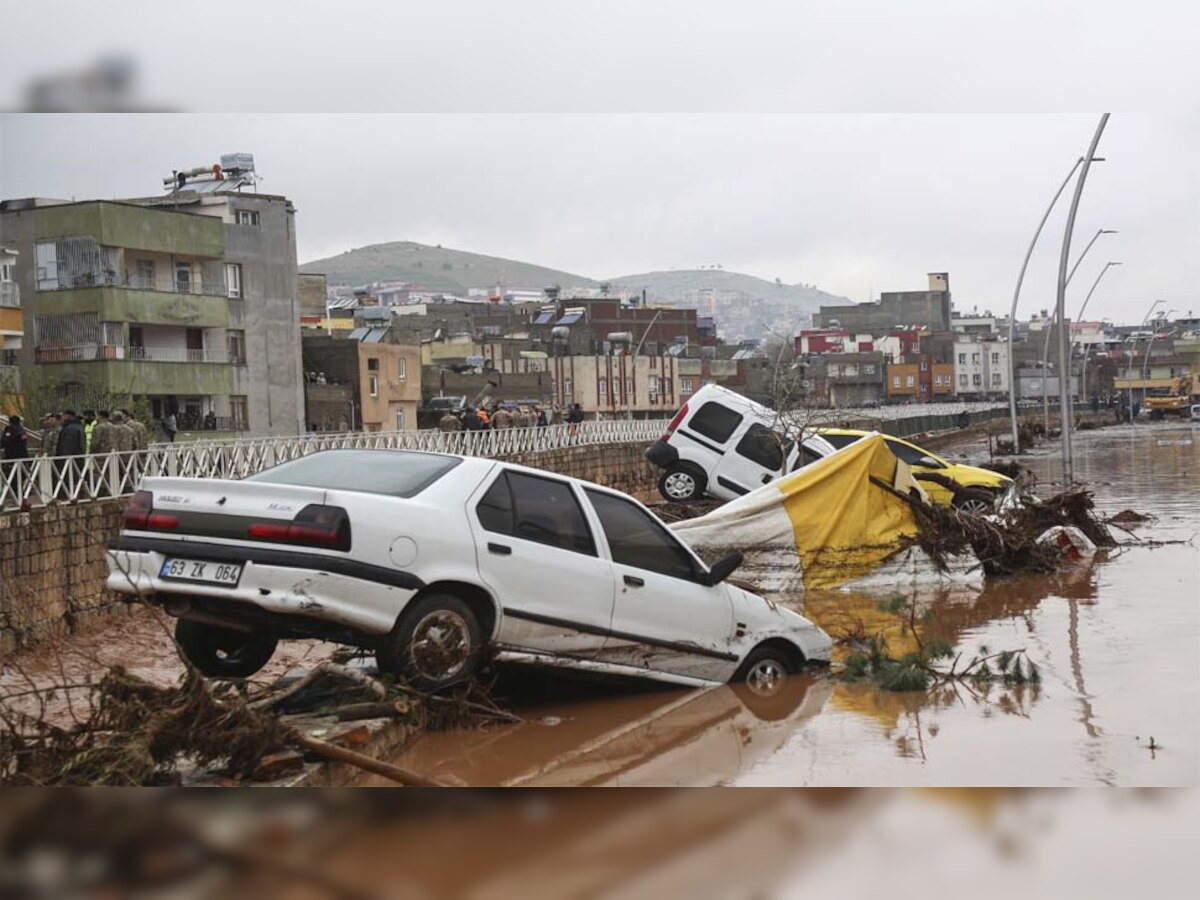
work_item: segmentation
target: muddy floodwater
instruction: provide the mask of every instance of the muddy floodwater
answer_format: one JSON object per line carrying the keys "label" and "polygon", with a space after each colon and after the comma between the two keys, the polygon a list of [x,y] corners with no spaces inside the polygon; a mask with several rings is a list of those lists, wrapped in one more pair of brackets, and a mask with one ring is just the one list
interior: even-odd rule
{"label": "muddy floodwater", "polygon": [[[524,701],[521,725],[428,734],[410,745],[396,761],[420,772],[480,785],[1195,785],[1200,771],[1200,544],[1122,547],[1087,564],[1049,576],[1024,576],[991,581],[982,589],[931,590],[916,597],[922,608],[932,608],[936,630],[967,658],[980,650],[1024,650],[1041,672],[1041,685],[891,694],[868,684],[843,684],[821,676],[794,676],[785,695],[763,708],[736,685],[704,690],[631,691],[608,688],[564,688],[559,695]],[[1131,509],[1157,518],[1133,530],[1145,541],[1187,541],[1200,533],[1200,426],[1159,424],[1089,431],[1076,436],[1076,479],[1092,487],[1101,513]],[[847,616],[878,614],[879,596],[837,593],[780,599],[831,628]],[[1048,492],[1062,475],[1057,445],[1023,459]]]}

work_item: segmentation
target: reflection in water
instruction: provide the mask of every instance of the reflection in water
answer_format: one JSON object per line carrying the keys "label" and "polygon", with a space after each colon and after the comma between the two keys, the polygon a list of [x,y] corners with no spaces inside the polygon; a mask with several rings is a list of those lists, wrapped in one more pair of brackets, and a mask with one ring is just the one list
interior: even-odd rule
{"label": "reflection in water", "polygon": [[[1181,784],[1193,782],[1200,759],[1200,693],[1195,676],[1195,649],[1200,633],[1200,552],[1192,545],[1154,549],[1130,547],[1054,574],[992,579],[979,589],[928,587],[903,592],[930,620],[920,634],[949,641],[965,662],[986,647],[991,651],[1024,649],[1042,674],[1041,685],[945,685],[925,693],[886,693],[868,684],[836,684],[820,675],[790,679],[788,699],[777,712],[754,708],[736,685],[705,691],[633,693],[603,689],[582,702],[577,696],[521,710],[531,720],[520,726],[423,736],[403,753],[402,764],[433,775],[454,775],[471,784],[567,785],[818,784]],[[1086,432],[1077,438],[1077,472],[1095,489],[1098,507],[1107,514],[1130,508],[1159,517],[1143,531],[1158,540],[1187,539],[1199,528],[1200,444],[1157,443],[1180,426]],[[803,598],[772,598],[801,610],[831,631],[876,630],[897,618],[879,610],[880,596],[857,592],[811,592]],[[1056,456],[1026,459],[1044,485],[1055,479]],[[892,653],[905,653],[912,638],[897,628],[888,634]],[[1165,750],[1151,755],[1150,736]]]}

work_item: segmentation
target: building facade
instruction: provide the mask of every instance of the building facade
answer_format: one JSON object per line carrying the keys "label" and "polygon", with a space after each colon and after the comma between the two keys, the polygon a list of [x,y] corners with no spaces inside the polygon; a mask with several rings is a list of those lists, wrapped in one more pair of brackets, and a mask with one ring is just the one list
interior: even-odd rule
{"label": "building facade", "polygon": [[956,340],[954,344],[955,374],[955,390],[960,399],[987,399],[1007,396],[1010,382],[1009,365],[1009,348],[1007,343],[999,340]]}
{"label": "building facade", "polygon": [[22,345],[24,330],[20,288],[16,280],[16,264],[19,254],[17,248],[0,245],[0,413],[9,413],[16,410],[16,396],[20,391],[19,351]]}
{"label": "building facade", "polygon": [[[305,383],[308,431],[362,430],[371,432],[409,430],[418,428],[418,410],[422,401],[422,378],[420,350],[417,346],[320,335],[306,335],[303,339],[303,355],[305,370],[309,374]],[[311,373],[319,373],[320,381],[313,381]]]}
{"label": "building facade", "polygon": [[16,279],[22,298],[25,337],[17,356],[25,375],[52,390],[62,405],[81,405],[96,397],[144,405],[155,419],[174,412],[181,430],[216,430],[261,435],[299,434],[303,418],[303,391],[299,365],[299,325],[296,308],[294,209],[285,198],[256,195],[189,195],[183,193],[138,202],[14,200],[0,202],[0,231],[20,252]]}
{"label": "building facade", "polygon": [[929,273],[927,291],[882,292],[879,301],[849,305],[821,306],[819,314],[814,317],[814,325],[825,328],[836,327],[850,331],[881,334],[903,326],[916,326],[935,332],[951,330],[952,315],[948,273]]}

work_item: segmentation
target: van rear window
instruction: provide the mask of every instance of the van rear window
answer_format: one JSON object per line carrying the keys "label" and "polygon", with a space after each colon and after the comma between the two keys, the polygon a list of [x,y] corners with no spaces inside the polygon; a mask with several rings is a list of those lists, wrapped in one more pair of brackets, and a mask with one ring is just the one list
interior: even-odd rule
{"label": "van rear window", "polygon": [[709,401],[700,407],[688,422],[688,428],[705,437],[723,445],[730,438],[743,419],[742,415],[715,401]]}

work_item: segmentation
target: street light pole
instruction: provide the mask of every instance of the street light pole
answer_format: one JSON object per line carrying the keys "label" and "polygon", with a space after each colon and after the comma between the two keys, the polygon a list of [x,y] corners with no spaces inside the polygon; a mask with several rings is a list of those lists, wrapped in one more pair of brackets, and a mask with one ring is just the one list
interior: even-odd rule
{"label": "street light pole", "polygon": [[1045,224],[1050,214],[1067,185],[1083,161],[1081,156],[1075,162],[1055,194],[1040,221],[1027,250],[1016,283],[1009,319],[1008,335],[1010,379],[1009,397],[1012,444],[1015,453],[1019,448],[1016,393],[1017,389],[1016,364],[1013,345],[1017,306],[1024,277],[1033,251]]}
{"label": "street light pole", "polygon": [[[1086,307],[1102,278],[1111,267],[1123,265],[1121,262],[1109,261],[1105,265],[1095,280],[1081,305],[1075,321],[1082,322]],[[1085,344],[1084,349],[1084,355],[1081,373],[1080,393],[1082,398],[1086,400],[1087,393],[1086,371],[1091,344]],[[1073,422],[1073,409],[1069,409],[1068,412]]]}
{"label": "street light pole", "polygon": [[[1076,183],[1074,196],[1064,232],[1059,264],[1056,310],[1056,316],[1061,324],[1059,330],[1059,359],[1069,364],[1068,348],[1066,332],[1065,299],[1070,246],[1079,204],[1090,166],[1110,115],[1106,112],[1101,117],[1086,155]],[[1062,425],[1062,448],[1065,480],[1069,485],[1073,480],[1073,462],[1071,432],[1071,423],[1064,418]],[[1060,408],[1064,413],[1068,408],[1070,391],[1069,376],[1065,379],[1060,371]]]}
{"label": "street light pole", "polygon": [[[1133,397],[1132,368],[1136,351],[1136,339],[1130,352],[1127,368],[1128,402],[1129,415],[1131,427],[1135,425],[1135,417],[1133,414]],[[1158,305],[1166,302],[1160,299],[1153,302],[1139,327],[1139,331],[1145,326],[1154,310]],[[1147,357],[1148,355],[1149,346],[1147,349]]]}
{"label": "street light pole", "polygon": [[[1048,367],[1050,344],[1050,339],[1056,320],[1060,329],[1066,327],[1066,322],[1061,318],[1053,314],[1050,318],[1050,327],[1046,328],[1042,357],[1043,387],[1045,382],[1044,374]],[[1100,236],[1104,234],[1116,234],[1117,230],[1099,229],[1080,254],[1066,279],[1067,287],[1080,264]],[[1043,389],[1044,425],[1048,435],[1049,430],[1048,399],[1045,389]],[[1059,362],[1060,371],[1064,368],[1064,362],[1060,357]],[[1060,406],[1060,420],[1064,414],[1064,410]],[[1069,360],[1065,367],[1069,369]]]}

